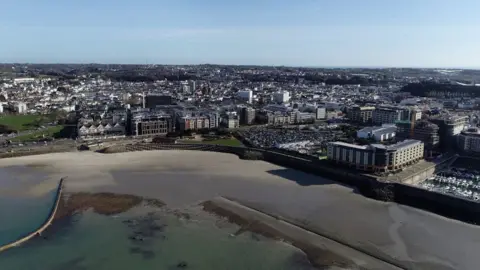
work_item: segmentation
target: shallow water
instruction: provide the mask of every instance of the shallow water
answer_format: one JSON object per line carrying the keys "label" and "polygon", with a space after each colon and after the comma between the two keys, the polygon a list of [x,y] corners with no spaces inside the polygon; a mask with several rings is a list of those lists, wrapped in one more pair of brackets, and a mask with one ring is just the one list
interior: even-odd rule
{"label": "shallow water", "polygon": [[17,166],[13,167],[3,168],[0,171],[0,245],[3,245],[19,238],[40,227],[44,222],[48,216],[55,199],[56,189],[52,189],[42,194],[36,196],[28,195],[26,191],[33,185],[40,183],[45,176],[40,173],[33,173],[23,166]]}
{"label": "shallow water", "polygon": [[[190,219],[183,218],[163,209],[148,213],[135,211],[109,217],[87,212],[74,217],[69,221],[57,222],[46,235],[47,239],[38,238],[20,247],[9,250],[0,255],[0,270],[28,270],[33,269],[44,270],[67,269],[71,270],[149,269],[183,269],[182,265],[186,269],[240,269],[311,269],[303,253],[289,245],[247,232],[237,236],[232,235],[239,228],[198,209],[189,212]],[[129,238],[137,235],[142,231],[142,240],[133,240]]]}

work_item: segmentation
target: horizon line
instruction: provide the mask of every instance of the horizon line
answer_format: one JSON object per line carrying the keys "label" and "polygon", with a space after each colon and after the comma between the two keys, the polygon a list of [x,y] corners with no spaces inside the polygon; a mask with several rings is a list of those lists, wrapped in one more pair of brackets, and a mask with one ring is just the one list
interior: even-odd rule
{"label": "horizon line", "polygon": [[445,69],[456,70],[454,69],[463,70],[480,70],[480,67],[446,67],[424,66],[354,66],[356,65],[348,66],[341,65],[337,66],[333,65],[320,66],[304,65],[306,66],[298,65],[285,65],[251,64],[218,64],[212,63],[190,64],[175,64],[167,63],[163,64],[157,63],[124,63],[90,62],[86,63],[78,62],[0,62],[0,65],[69,65],[132,65],[149,66],[153,65],[162,66],[200,66],[204,65],[221,66],[245,66],[268,67],[281,67],[323,69]]}

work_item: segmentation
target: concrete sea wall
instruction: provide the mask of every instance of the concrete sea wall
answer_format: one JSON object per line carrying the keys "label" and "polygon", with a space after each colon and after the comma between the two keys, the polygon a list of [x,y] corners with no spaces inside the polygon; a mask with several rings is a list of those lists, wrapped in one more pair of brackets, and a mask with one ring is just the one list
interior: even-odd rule
{"label": "concrete sea wall", "polygon": [[63,185],[64,179],[62,178],[59,183],[56,194],[54,203],[48,216],[42,226],[32,232],[29,233],[17,240],[7,244],[0,246],[0,252],[4,251],[11,248],[18,246],[35,237],[39,235],[47,229],[52,223],[58,208],[61,198],[63,189]]}
{"label": "concrete sea wall", "polygon": [[302,171],[308,173],[328,178],[340,183],[349,185],[356,188],[364,196],[374,199],[386,201],[391,201],[402,204],[425,210],[451,218],[474,224],[480,224],[480,204],[476,202],[440,193],[430,191],[407,184],[386,182],[381,182],[373,177],[350,170],[336,167],[323,160],[319,160],[313,157],[281,151],[268,150],[248,147],[237,147],[217,145],[193,144],[162,144],[141,143],[129,145],[121,145],[110,147],[100,152],[111,153],[133,151],[158,150],[187,150],[210,151],[235,154],[242,158],[248,158],[247,152],[260,153],[262,160],[278,165]]}

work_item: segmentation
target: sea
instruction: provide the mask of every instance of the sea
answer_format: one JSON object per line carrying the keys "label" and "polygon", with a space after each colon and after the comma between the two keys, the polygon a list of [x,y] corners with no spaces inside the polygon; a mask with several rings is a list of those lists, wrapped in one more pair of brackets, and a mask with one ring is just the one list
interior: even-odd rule
{"label": "sea", "polygon": [[[207,213],[198,207],[193,207],[182,209],[157,208],[148,206],[140,206],[118,215],[108,216],[97,214],[90,210],[54,222],[45,233],[22,245],[0,253],[0,270],[106,270],[137,269],[154,270],[191,269],[220,270],[229,269],[233,270],[292,269],[313,269],[304,253],[286,243],[270,239],[247,231],[237,235],[239,227],[222,218]],[[20,237],[37,228],[45,221],[54,202],[56,189],[49,191],[42,195],[31,196],[4,191],[16,189],[32,182],[17,178],[15,172],[18,168],[1,168],[0,177],[0,244],[4,244]]]}

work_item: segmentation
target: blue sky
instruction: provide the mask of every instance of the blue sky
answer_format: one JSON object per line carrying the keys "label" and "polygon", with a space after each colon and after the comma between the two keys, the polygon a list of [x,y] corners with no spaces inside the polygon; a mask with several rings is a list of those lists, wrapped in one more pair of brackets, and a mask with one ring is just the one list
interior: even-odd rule
{"label": "blue sky", "polygon": [[364,66],[368,67],[391,66],[414,67],[480,67],[480,0],[300,0],[296,1],[276,0],[172,0],[168,1],[158,0],[0,0],[0,62],[14,62],[125,63],[191,64],[210,63],[309,66]]}

